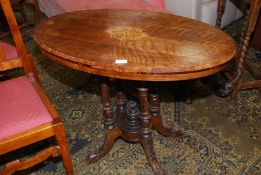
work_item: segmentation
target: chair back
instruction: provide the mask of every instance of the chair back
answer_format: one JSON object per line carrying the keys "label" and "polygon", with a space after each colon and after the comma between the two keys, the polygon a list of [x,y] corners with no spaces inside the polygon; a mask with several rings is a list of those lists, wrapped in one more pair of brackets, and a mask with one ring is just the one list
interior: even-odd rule
{"label": "chair back", "polygon": [[12,78],[6,81],[1,81],[0,84],[0,136],[0,156],[4,156],[8,153],[49,138],[55,138],[56,144],[52,144],[38,152],[34,155],[30,155],[21,160],[17,159],[0,166],[0,175],[10,175],[18,171],[24,170],[36,165],[50,157],[56,157],[61,155],[67,175],[73,175],[73,168],[68,145],[66,142],[66,136],[63,125],[59,116],[41,87],[39,82],[39,78],[34,67],[32,56],[26,49],[19,30],[11,5],[9,0],[0,0],[0,4],[6,17],[15,45],[15,47],[3,42],[0,42],[0,73],[4,75],[8,74],[7,70],[20,67],[23,67],[26,76],[21,76],[17,78]]}
{"label": "chair back", "polygon": [[11,33],[15,46],[18,57],[16,58],[9,59],[6,55],[6,50],[4,46],[8,45],[4,43],[0,43],[0,71],[4,71],[15,68],[22,67],[24,68],[26,76],[27,75],[37,75],[33,64],[33,60],[31,55],[26,49],[17,22],[12,9],[11,4],[9,0],[0,0],[0,4],[3,10],[5,16],[7,20]]}

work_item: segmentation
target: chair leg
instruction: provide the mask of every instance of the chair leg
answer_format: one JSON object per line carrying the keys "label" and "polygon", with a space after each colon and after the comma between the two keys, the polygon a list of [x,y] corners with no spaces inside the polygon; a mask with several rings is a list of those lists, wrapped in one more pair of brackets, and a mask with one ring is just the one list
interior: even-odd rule
{"label": "chair leg", "polygon": [[55,126],[56,138],[58,144],[60,148],[61,155],[63,160],[65,170],[67,175],[73,175],[73,167],[71,158],[68,145],[66,141],[66,138],[64,126],[61,124],[59,124]]}
{"label": "chair leg", "polygon": [[28,5],[32,6],[34,11],[34,25],[38,23],[39,21],[40,23],[40,10],[38,0],[27,0],[19,4],[20,6],[20,10],[23,17],[25,21],[26,25],[32,25],[33,23],[33,22],[30,22],[27,17],[25,12],[25,8],[26,4],[28,7]]}
{"label": "chair leg", "polygon": [[31,23],[30,22],[26,14],[25,8],[25,4],[23,3],[19,3],[19,10],[22,16],[24,21],[23,22],[24,25],[27,26]]}
{"label": "chair leg", "polygon": [[34,10],[34,19],[36,25],[39,21],[40,23],[40,10],[38,0],[26,0],[25,3],[30,5],[33,6]]}
{"label": "chair leg", "polygon": [[40,21],[40,10],[38,0],[34,0],[33,3],[34,3],[34,7],[35,19],[35,24],[39,23]]}
{"label": "chair leg", "polygon": [[218,0],[218,5],[217,10],[218,8],[217,12],[216,27],[219,28],[221,27],[222,15],[223,17],[226,1],[227,0]]}
{"label": "chair leg", "polygon": [[239,85],[238,83],[234,88],[231,95],[231,99],[235,100],[238,96],[240,90]]}

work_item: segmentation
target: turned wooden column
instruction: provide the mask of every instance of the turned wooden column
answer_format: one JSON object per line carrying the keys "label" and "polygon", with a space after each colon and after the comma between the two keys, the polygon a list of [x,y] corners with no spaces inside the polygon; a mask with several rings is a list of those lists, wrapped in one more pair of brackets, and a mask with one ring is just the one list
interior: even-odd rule
{"label": "turned wooden column", "polygon": [[165,174],[164,170],[161,168],[159,163],[156,157],[154,149],[153,144],[151,129],[151,115],[149,111],[148,94],[148,89],[146,88],[138,88],[139,93],[140,107],[140,114],[141,126],[139,135],[141,144],[142,144],[146,157],[148,161],[155,171],[156,171],[157,175],[161,175]]}
{"label": "turned wooden column", "polygon": [[[232,93],[232,97],[233,99],[237,97],[239,90],[242,90],[252,88],[261,88],[261,82],[260,80],[256,80],[243,83],[240,82],[241,77],[246,63],[245,61],[247,56],[251,35],[255,29],[255,28],[260,10],[261,2],[261,0],[246,0],[246,2],[250,4],[249,10],[246,12],[244,24],[242,30],[241,37],[236,57],[236,72],[232,79],[225,84],[218,92],[220,96],[226,96]],[[226,0],[219,0],[218,5],[218,13],[222,15],[225,7],[224,4]],[[220,23],[222,16],[218,15],[217,19],[217,23],[216,26],[220,26]]]}
{"label": "turned wooden column", "polygon": [[225,8],[226,0],[218,0],[217,16],[216,23],[216,27],[219,28],[221,27],[222,16],[223,16]]}
{"label": "turned wooden column", "polygon": [[116,125],[115,119],[113,115],[113,108],[110,101],[109,88],[107,84],[101,84],[101,89],[102,99],[103,107],[104,123],[107,129],[110,130],[114,128],[115,128],[115,123]]}

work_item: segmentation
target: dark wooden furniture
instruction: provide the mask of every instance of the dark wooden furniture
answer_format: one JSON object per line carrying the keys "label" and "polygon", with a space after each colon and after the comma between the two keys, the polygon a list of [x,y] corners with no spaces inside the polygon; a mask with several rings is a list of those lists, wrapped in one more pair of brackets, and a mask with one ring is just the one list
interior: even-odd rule
{"label": "dark wooden furniture", "polygon": [[31,23],[26,14],[25,7],[28,6],[32,6],[34,11],[34,24],[37,24],[40,20],[40,10],[38,0],[10,0],[10,2],[15,1],[13,2],[17,4],[20,6],[20,10],[22,14],[26,24],[30,25]]}
{"label": "dark wooden furniture", "polygon": [[[26,6],[32,6],[34,10],[34,24],[37,24],[40,20],[40,10],[38,2],[38,0],[10,0],[11,5],[16,6],[18,6],[17,10],[20,12],[23,18],[23,23],[19,25],[19,27],[20,29],[26,27],[33,25],[33,24],[28,18],[26,14],[26,9],[25,11]],[[0,39],[5,37],[10,34],[10,32],[8,28],[7,22],[2,12],[2,10],[0,7],[0,16],[1,22],[0,22],[2,29],[3,27],[3,32],[0,36]]]}
{"label": "dark wooden furniture", "polygon": [[[234,56],[236,52],[236,44],[232,38],[220,30],[203,23],[193,20],[169,14],[145,11],[123,10],[91,10],[65,14],[50,18],[39,23],[34,30],[33,37],[43,54],[57,62],[71,68],[106,77],[128,80],[138,80],[137,84],[144,82],[175,81],[193,79],[213,74],[218,72],[225,68],[228,63]],[[154,170],[159,174],[165,174],[155,156],[151,131],[153,129],[165,136],[178,136],[183,133],[178,129],[171,130],[164,127],[160,113],[159,104],[160,104],[158,95],[149,93],[148,88],[141,85],[138,91],[140,110],[137,108],[136,103],[132,101],[128,103],[123,91],[117,92],[117,110],[113,112],[113,107],[110,101],[109,89],[108,84],[104,82],[101,87],[105,125],[108,131],[105,143],[99,151],[89,157],[89,162],[95,162],[107,154],[110,150],[116,138],[121,137],[129,141],[138,142],[142,144],[147,159]]]}
{"label": "dark wooden furniture", "polygon": [[0,4],[7,18],[7,21],[16,46],[16,50],[18,57],[13,58],[7,57],[5,50],[0,46],[0,71],[6,73],[10,70],[16,68],[24,68],[25,75],[17,78],[13,78],[6,81],[0,81],[0,95],[1,99],[0,108],[0,156],[4,156],[8,153],[49,138],[54,137],[57,143],[45,149],[33,156],[28,155],[25,159],[12,161],[4,165],[0,170],[0,175],[10,175],[17,171],[26,169],[35,165],[45,160],[50,157],[56,157],[61,155],[67,174],[72,175],[73,171],[72,162],[66,141],[66,137],[63,124],[56,111],[51,104],[41,87],[37,73],[33,64],[33,59],[31,54],[26,50],[14,15],[9,0],[1,0]]}
{"label": "dark wooden furniture", "polygon": [[[251,46],[258,50],[259,51],[261,51],[261,12],[259,12],[259,15],[255,30],[251,39]],[[261,75],[260,76],[261,78]]]}
{"label": "dark wooden furniture", "polygon": [[[219,94],[222,96],[226,96],[232,93],[231,97],[234,99],[236,98],[240,90],[243,90],[253,88],[259,88],[261,94],[261,80],[260,73],[255,71],[250,64],[249,64],[245,61],[247,54],[251,37],[251,34],[254,32],[258,17],[260,11],[261,1],[261,0],[245,0],[249,5],[249,9],[246,14],[244,25],[242,30],[240,43],[238,49],[236,57],[236,73],[232,79],[225,84],[223,88],[219,89]],[[218,27],[220,27],[220,25],[225,6],[226,0],[219,0],[218,3],[218,15],[216,25]],[[244,66],[256,79],[256,80],[245,82],[240,82],[241,77],[244,69]]]}

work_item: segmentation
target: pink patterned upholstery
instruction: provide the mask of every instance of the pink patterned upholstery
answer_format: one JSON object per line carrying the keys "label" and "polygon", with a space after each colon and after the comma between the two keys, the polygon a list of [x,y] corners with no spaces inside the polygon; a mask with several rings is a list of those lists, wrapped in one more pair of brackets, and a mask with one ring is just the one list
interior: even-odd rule
{"label": "pink patterned upholstery", "polygon": [[18,53],[16,49],[16,47],[6,43],[0,41],[0,46],[3,50],[7,59],[7,60],[11,60],[16,58],[18,57]]}
{"label": "pink patterned upholstery", "polygon": [[49,17],[59,14],[67,12],[90,9],[129,9],[146,10],[155,11],[166,12],[164,3],[164,0],[39,0],[40,9]]}
{"label": "pink patterned upholstery", "polygon": [[28,78],[23,76],[23,77],[16,78],[2,82],[0,82],[0,139],[17,134],[22,132],[52,121],[52,118],[44,105],[38,95]]}

